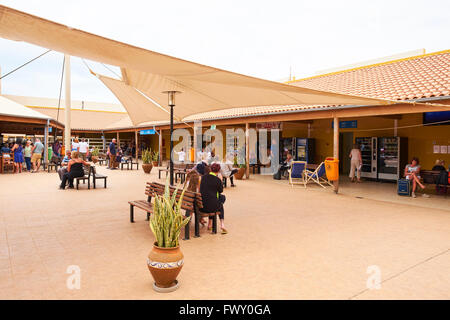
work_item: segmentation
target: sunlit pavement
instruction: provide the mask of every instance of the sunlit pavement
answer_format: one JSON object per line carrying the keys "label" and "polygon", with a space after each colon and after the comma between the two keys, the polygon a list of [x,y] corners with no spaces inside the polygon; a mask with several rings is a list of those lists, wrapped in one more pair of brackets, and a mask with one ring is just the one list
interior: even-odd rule
{"label": "sunlit pavement", "polygon": [[[225,217],[229,235],[213,235],[202,229],[201,238],[194,238],[191,226],[191,240],[180,242],[185,258],[185,264],[178,278],[181,287],[174,293],[162,294],[153,291],[151,277],[145,263],[154,238],[145,219],[145,213],[136,208],[134,225],[129,222],[129,200],[145,199],[144,190],[145,182],[157,180],[157,169],[148,176],[141,171],[111,171],[101,167],[97,170],[109,176],[107,189],[87,190],[87,185],[82,185],[80,190],[58,190],[59,179],[56,173],[18,174],[0,174],[0,299],[450,299],[450,198],[433,195],[429,198],[406,198],[397,196],[395,184],[365,182],[361,184],[341,183],[340,195],[318,186],[289,186],[286,180],[277,181],[267,176],[252,175],[250,181],[236,181],[237,188],[226,188]],[[74,269],[80,271],[80,289],[72,288],[71,283]],[[379,290],[374,288],[373,283],[380,284]]]}

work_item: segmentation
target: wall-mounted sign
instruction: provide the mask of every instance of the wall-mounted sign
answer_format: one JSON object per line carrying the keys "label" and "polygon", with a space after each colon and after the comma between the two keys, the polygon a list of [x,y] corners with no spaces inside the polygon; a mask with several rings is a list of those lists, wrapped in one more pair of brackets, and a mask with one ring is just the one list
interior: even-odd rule
{"label": "wall-mounted sign", "polygon": [[[342,129],[353,128],[357,128],[357,120],[349,120],[347,121],[339,121],[339,128]],[[333,129],[334,127],[334,121],[331,121],[332,127]]]}
{"label": "wall-mounted sign", "polygon": [[211,125],[211,130],[215,130],[216,129],[216,125]]}
{"label": "wall-mounted sign", "polygon": [[282,129],[282,122],[262,122],[260,123],[256,123],[256,128],[257,130],[262,129]]}
{"label": "wall-mounted sign", "polygon": [[49,128],[48,132],[52,132],[52,129],[54,128],[50,127]]}
{"label": "wall-mounted sign", "polygon": [[146,130],[140,130],[140,135],[149,135],[154,134],[156,133],[155,129],[148,129]]}

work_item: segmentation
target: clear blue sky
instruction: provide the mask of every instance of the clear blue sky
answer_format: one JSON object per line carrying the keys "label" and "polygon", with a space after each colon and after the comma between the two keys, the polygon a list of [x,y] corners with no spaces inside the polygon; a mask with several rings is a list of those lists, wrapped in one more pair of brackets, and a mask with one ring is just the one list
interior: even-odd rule
{"label": "clear blue sky", "polygon": [[[282,0],[260,1],[175,1],[103,1],[20,0],[0,1],[1,4],[87,31],[163,53],[236,72],[273,80],[288,78],[290,66],[297,78],[312,75],[318,70],[340,66],[424,47],[428,52],[450,49],[450,0],[331,1],[288,1]],[[57,98],[63,54],[53,52],[16,73],[2,80],[2,93]],[[72,58],[72,95],[74,99],[108,102],[116,102],[115,98],[96,78],[89,74],[79,58]],[[23,43],[0,39],[0,66],[3,74],[45,51],[45,49]],[[100,64],[90,63],[97,72],[113,75]]]}

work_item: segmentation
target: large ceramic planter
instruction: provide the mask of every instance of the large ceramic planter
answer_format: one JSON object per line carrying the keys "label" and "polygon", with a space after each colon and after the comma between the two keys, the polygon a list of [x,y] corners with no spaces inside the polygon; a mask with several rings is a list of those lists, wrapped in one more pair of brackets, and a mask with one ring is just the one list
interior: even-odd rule
{"label": "large ceramic planter", "polygon": [[245,166],[244,168],[240,168],[239,167],[238,172],[235,173],[234,176],[237,180],[242,180],[246,170]]}
{"label": "large ceramic planter", "polygon": [[176,279],[184,263],[184,257],[179,247],[169,248],[158,247],[155,243],[148,256],[147,263],[148,268],[155,281],[154,288],[157,291],[169,291],[171,287],[175,290],[178,286]]}
{"label": "large ceramic planter", "polygon": [[149,164],[142,164],[143,171],[148,174],[150,173],[153,167],[152,164],[148,163]]}
{"label": "large ceramic planter", "polygon": [[91,156],[91,159],[94,164],[98,162],[98,156]]}

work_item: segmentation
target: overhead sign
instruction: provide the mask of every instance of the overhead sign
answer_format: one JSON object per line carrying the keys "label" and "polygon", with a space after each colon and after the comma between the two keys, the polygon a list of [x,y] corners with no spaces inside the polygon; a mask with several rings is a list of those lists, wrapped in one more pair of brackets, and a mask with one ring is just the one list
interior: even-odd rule
{"label": "overhead sign", "polygon": [[140,135],[149,135],[154,134],[156,133],[155,129],[149,129],[145,130],[142,130],[140,131]]}
{"label": "overhead sign", "polygon": [[211,130],[215,130],[216,129],[216,125],[211,125]]}
{"label": "overhead sign", "polygon": [[[339,127],[340,129],[357,128],[357,120],[350,120],[348,121],[340,121],[339,123]],[[334,123],[332,120],[332,128],[334,128]]]}
{"label": "overhead sign", "polygon": [[260,123],[256,123],[256,129],[280,129],[281,131],[282,127],[282,122],[262,122]]}

